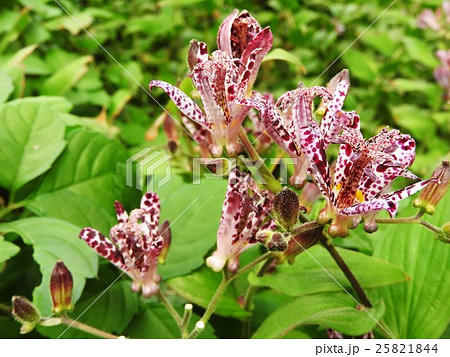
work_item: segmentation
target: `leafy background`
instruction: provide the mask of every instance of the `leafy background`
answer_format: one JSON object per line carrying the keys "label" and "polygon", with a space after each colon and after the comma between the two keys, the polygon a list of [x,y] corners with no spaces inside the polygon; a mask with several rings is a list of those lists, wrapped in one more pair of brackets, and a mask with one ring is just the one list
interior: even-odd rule
{"label": "leafy background", "polygon": [[[62,258],[75,277],[76,315],[92,302],[120,273],[107,262],[98,258],[76,235],[83,226],[93,226],[106,234],[115,221],[113,202],[119,198],[129,210],[137,206],[141,192],[125,185],[125,159],[147,147],[169,153],[177,174],[158,191],[162,199],[162,218],[173,221],[197,198],[197,202],[172,226],[173,242],[166,264],[160,268],[169,296],[178,310],[188,301],[195,304],[194,312],[200,316],[220,281],[220,276],[203,266],[204,258],[213,249],[226,183],[223,179],[192,185],[187,170],[189,143],[180,131],[177,152],[169,151],[162,127],[157,125],[162,109],[154,100],[166,106],[167,96],[156,90],[151,97],[145,92],[150,79],[161,79],[188,88],[186,57],[190,39],[198,37],[214,49],[218,25],[235,8],[247,8],[263,26],[270,25],[274,35],[274,48],[263,63],[256,85],[259,90],[273,92],[276,98],[302,81],[307,85],[325,83],[342,68],[350,68],[352,88],[345,105],[361,113],[364,135],[369,136],[388,124],[413,135],[417,142],[417,158],[412,170],[425,178],[448,154],[450,122],[443,100],[443,89],[434,81],[433,70],[440,64],[433,53],[446,44],[434,31],[417,29],[416,20],[422,9],[440,7],[440,1],[399,1],[324,73],[320,75],[392,1],[242,1],[197,0],[133,1],[113,0],[107,3],[97,0],[59,1],[98,42],[93,41],[53,0],[7,0],[0,3],[0,260],[0,337],[19,337],[19,326],[8,314],[11,295],[22,295],[32,299],[45,314],[51,310],[48,279],[55,261]],[[392,336],[402,338],[448,337],[450,286],[447,276],[450,269],[449,247],[435,240],[432,234],[419,225],[382,227],[370,237],[357,228],[348,239],[335,241],[374,303],[371,314],[382,321]],[[289,337],[298,338],[326,337],[327,326],[354,336],[375,328],[376,337],[386,336],[368,315],[354,309],[356,303],[306,254],[300,255],[293,266],[281,266],[274,274],[258,278],[252,273],[236,280],[226,293],[202,338],[240,337],[241,322],[251,318],[255,338]],[[179,338],[179,331],[164,308],[154,299],[144,300],[130,292],[128,278],[120,279],[80,320],[111,332],[144,338]],[[314,247],[310,252],[346,289],[347,283],[321,247]],[[250,283],[259,287],[251,312],[244,310],[240,299]],[[441,226],[448,218],[450,202],[448,195],[430,221]],[[62,328],[40,328],[25,337],[57,337]],[[244,254],[241,262],[248,262],[262,252],[256,246]],[[400,217],[414,212],[405,201],[399,213]],[[63,337],[90,337],[71,329]],[[165,108],[179,121],[179,115],[170,103]],[[119,62],[121,67],[98,45],[102,46]]]}

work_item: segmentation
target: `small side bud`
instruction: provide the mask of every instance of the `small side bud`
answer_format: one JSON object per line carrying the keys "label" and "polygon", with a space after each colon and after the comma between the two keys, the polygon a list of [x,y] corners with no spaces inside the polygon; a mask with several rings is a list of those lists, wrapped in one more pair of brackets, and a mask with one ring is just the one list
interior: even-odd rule
{"label": "small side bud", "polygon": [[450,244],[450,222],[448,222],[444,224],[441,229],[442,231],[441,233],[437,233],[436,235],[439,240],[444,243]]}
{"label": "small side bud", "polygon": [[432,179],[436,179],[436,182],[431,183],[426,186],[420,193],[419,197],[413,201],[413,206],[416,207],[421,208],[427,213],[431,215],[435,213],[435,209],[440,200],[443,198],[449,186],[450,180],[450,165],[449,161],[442,161],[441,165],[436,168],[433,173],[431,177]]}
{"label": "small side bud", "polygon": [[163,222],[163,223],[159,230],[160,233],[163,238],[164,244],[162,249],[158,258],[158,263],[163,264],[165,263],[169,248],[170,248],[171,242],[171,237],[170,222],[167,220]]}
{"label": "small side bud", "polygon": [[286,187],[275,196],[273,203],[274,207],[274,211],[276,215],[277,220],[286,230],[290,231],[297,222],[298,216],[300,210],[300,206],[297,194],[288,188]]}
{"label": "small side bud", "polygon": [[258,232],[256,236],[256,240],[262,244],[266,246],[269,251],[276,251],[280,252],[284,251],[288,248],[289,238],[290,240],[289,234],[284,234],[279,232],[275,232],[268,230],[263,230]]}
{"label": "small side bud", "polygon": [[15,319],[22,324],[20,332],[21,334],[25,334],[33,330],[33,328],[41,321],[41,316],[37,308],[27,299],[23,297],[19,296],[12,296],[12,314]]}
{"label": "small side bud", "polygon": [[50,280],[50,290],[53,303],[53,307],[52,311],[57,314],[59,314],[64,311],[70,311],[73,307],[71,302],[72,298],[73,286],[73,279],[72,275],[68,269],[62,261],[57,261],[53,269],[52,274]]}

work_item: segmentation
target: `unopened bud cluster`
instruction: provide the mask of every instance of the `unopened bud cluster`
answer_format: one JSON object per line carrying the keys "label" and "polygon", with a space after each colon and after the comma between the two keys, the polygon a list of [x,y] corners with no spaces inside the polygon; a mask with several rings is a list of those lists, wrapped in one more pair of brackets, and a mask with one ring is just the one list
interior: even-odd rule
{"label": "unopened bud cluster", "polygon": [[422,190],[418,198],[414,200],[413,205],[416,207],[421,208],[427,213],[431,215],[435,213],[435,209],[440,200],[443,198],[448,188],[450,181],[450,165],[449,161],[442,161],[442,164],[436,168],[431,177],[432,178],[436,179],[436,182],[430,184]]}

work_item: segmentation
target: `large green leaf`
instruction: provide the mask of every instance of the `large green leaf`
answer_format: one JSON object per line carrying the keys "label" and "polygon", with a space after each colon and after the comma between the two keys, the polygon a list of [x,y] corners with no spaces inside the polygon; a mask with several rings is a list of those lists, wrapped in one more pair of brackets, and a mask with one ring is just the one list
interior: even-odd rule
{"label": "large green leaf", "polygon": [[80,296],[83,290],[86,278],[90,278],[95,277],[98,267],[98,259],[95,252],[82,241],[78,237],[80,228],[69,223],[55,218],[34,217],[30,218],[26,218],[11,222],[0,224],[0,231],[7,233],[14,232],[21,236],[25,243],[33,246],[34,251],[33,256],[35,261],[39,264],[42,275],[42,284],[35,289],[33,295],[33,301],[44,315],[49,315],[52,305],[50,296],[49,285],[50,276],[56,261],[62,260],[71,272],[74,280],[73,301],[76,301]]}
{"label": "large green leaf", "polygon": [[[450,246],[434,239],[432,232],[417,224],[383,226],[373,239],[377,242],[374,252],[374,256],[391,262],[399,266],[411,277],[410,281],[403,284],[380,288],[373,292],[374,298],[381,297],[386,302],[386,312],[384,319],[392,334],[397,338],[437,338],[442,334],[449,323],[450,317],[450,281],[447,276],[450,269]],[[438,207],[435,216],[423,218],[439,226],[448,221],[448,213],[450,206],[450,195],[448,194]],[[414,210],[410,209],[406,212],[401,215],[414,214]]]}
{"label": "large green leaf", "polygon": [[[139,302],[138,295],[131,291],[131,283],[128,281],[120,281],[115,283],[104,292],[102,292],[79,303],[70,315],[74,319],[79,317],[79,321],[107,332],[121,335],[130,323],[134,316],[138,310]],[[95,336],[73,328],[68,328],[64,325],[52,327],[43,327],[39,328],[39,332],[48,337],[57,338],[62,334],[61,338],[99,338]]]}
{"label": "large green leaf", "polygon": [[21,187],[25,184],[48,170],[54,161],[60,154],[66,143],[64,139],[64,125],[57,117],[50,107],[43,103],[32,102],[25,99],[11,102],[0,106],[0,140],[2,144],[0,148],[0,166],[4,169],[0,170],[0,185],[14,191]]}
{"label": "large green leaf", "polygon": [[[181,337],[178,325],[164,306],[160,304],[149,303],[134,319],[125,333],[126,336],[132,338],[149,338],[158,339],[179,338]],[[215,338],[213,329],[210,324],[207,324],[204,331],[199,336],[199,338]],[[192,330],[195,324],[201,318],[194,313],[191,318],[188,331]],[[182,310],[178,312],[182,314]]]}
{"label": "large green leaf", "polygon": [[14,244],[10,242],[4,240],[4,239],[1,235],[0,238],[0,263],[1,263],[7,260],[17,254],[20,250],[20,248]]}
{"label": "large green leaf", "polygon": [[278,309],[267,318],[254,334],[252,338],[280,338],[297,327],[303,325],[317,324],[334,329],[348,335],[360,335],[369,332],[376,325],[376,321],[381,317],[384,311],[384,305],[380,302],[373,308],[366,310],[370,313],[356,309],[356,304],[353,299],[344,293],[328,293],[324,294],[317,294],[300,297]]}
{"label": "large green leaf", "polygon": [[[342,291],[342,286],[348,291],[352,291],[352,287],[338,266],[328,252],[322,246],[315,246],[308,250],[311,256],[306,253],[301,254],[292,266],[286,264],[279,266],[273,274],[267,274],[261,277],[250,274],[249,279],[250,283],[254,285],[270,287],[278,290],[285,294],[292,296],[298,296],[322,292],[335,292]],[[337,249],[360,283],[363,288],[372,288],[406,281],[407,277],[404,272],[392,264],[380,259],[373,258],[365,254],[345,249],[337,248]],[[335,279],[339,282],[340,286],[323,270],[323,268]]]}
{"label": "large green leaf", "polygon": [[26,206],[39,215],[44,215],[63,219],[82,227],[91,226],[107,234],[112,226],[117,223],[113,203],[119,197],[115,187],[116,169],[118,162],[125,162],[127,154],[125,150],[118,141],[106,139],[103,135],[83,130],[76,130],[68,135],[68,146],[60,158],[56,161],[52,170],[47,173],[39,187],[33,193],[37,196]]}
{"label": "large green leaf", "polygon": [[[220,283],[222,278],[222,274],[213,272],[210,268],[204,267],[187,276],[170,279],[167,283],[175,292],[190,302],[200,306],[206,308],[211,300]],[[220,300],[215,311],[216,314],[227,317],[230,316],[238,318],[248,316],[248,312],[244,311],[237,301],[237,294],[231,285],[230,285]]]}
{"label": "large green leaf", "polygon": [[75,85],[83,75],[87,73],[88,69],[87,64],[93,60],[93,56],[83,56],[67,64],[61,68],[49,77],[43,84],[41,88],[41,93],[45,95],[62,95]]}
{"label": "large green leaf", "polygon": [[221,211],[227,184],[227,180],[202,180],[200,185],[192,185],[192,177],[183,178],[179,175],[172,175],[171,180],[156,191],[161,199],[161,213],[162,219],[169,219],[171,223],[172,243],[167,258],[167,263],[159,268],[159,272],[166,278],[186,274],[203,264],[205,253],[216,243],[217,231],[221,215]]}

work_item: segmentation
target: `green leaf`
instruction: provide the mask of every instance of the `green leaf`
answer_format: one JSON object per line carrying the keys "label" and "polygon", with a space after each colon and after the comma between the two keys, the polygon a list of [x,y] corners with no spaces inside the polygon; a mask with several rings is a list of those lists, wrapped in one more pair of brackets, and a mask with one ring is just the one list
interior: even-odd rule
{"label": "green leaf", "polygon": [[47,171],[65,147],[64,134],[64,124],[56,116],[50,107],[43,103],[32,102],[25,99],[14,101],[0,106],[0,140],[2,144],[0,150],[0,166],[7,169],[0,170],[0,185],[10,190],[15,191],[23,185]]}
{"label": "green leaf", "polygon": [[12,78],[7,74],[4,71],[0,70],[0,83],[2,83],[1,87],[0,88],[0,104],[5,102],[13,91],[14,89]]}
{"label": "green leaf", "polygon": [[[343,290],[322,268],[317,262],[348,291],[353,291],[350,284],[338,266],[328,252],[322,246],[315,246],[308,250],[311,255],[304,253],[297,257],[296,262],[292,265],[285,264],[278,267],[274,273],[258,277],[253,273],[249,275],[249,282],[254,285],[270,287],[290,296],[298,296],[322,292],[338,292]],[[365,254],[345,249],[337,248],[337,249],[364,289],[373,288],[386,285],[404,282],[407,278],[406,274],[394,265],[380,259],[373,258]]]}
{"label": "green leaf", "polygon": [[215,243],[221,214],[222,206],[226,191],[227,181],[223,179],[217,180],[202,180],[199,185],[192,185],[192,177],[188,176],[185,180],[181,175],[172,175],[170,181],[155,190],[161,198],[161,222],[165,219],[169,219],[171,223],[172,241],[167,258],[166,264],[159,267],[159,272],[165,279],[175,276],[186,274],[202,265],[204,261],[204,256]]}
{"label": "green leaf", "polygon": [[427,136],[431,135],[435,132],[435,128],[432,126],[430,126],[430,117],[429,113],[425,110],[418,107],[414,105],[408,104],[402,104],[391,108],[393,118],[396,123],[401,126],[404,127],[410,131],[412,135],[418,139],[423,139]]}
{"label": "green leaf", "polygon": [[44,316],[50,314],[52,304],[50,296],[49,286],[50,276],[56,261],[62,260],[71,272],[74,280],[73,298],[73,302],[77,301],[83,290],[86,278],[90,278],[95,277],[98,267],[98,259],[96,253],[81,240],[77,237],[81,228],[66,222],[58,219],[43,217],[33,217],[31,218],[26,218],[11,222],[0,224],[0,231],[7,233],[14,232],[21,236],[25,244],[33,246],[34,251],[33,256],[35,261],[39,264],[42,275],[42,282],[40,286],[36,287],[33,293],[33,302],[39,309]]}
{"label": "green leaf", "polygon": [[[131,292],[131,283],[128,281],[120,281],[115,283],[105,291],[80,302],[70,314],[73,318],[80,317],[79,321],[95,328],[111,333],[121,335],[130,323],[134,316],[138,312],[139,301],[138,294]],[[61,338],[99,338],[95,336],[79,330],[72,327],[66,330],[67,326],[61,324],[60,326],[39,328],[39,332],[45,336],[52,338],[57,338],[64,332]]]}
{"label": "green leaf", "polygon": [[[204,308],[207,307],[222,279],[222,274],[213,272],[210,268],[205,266],[200,269],[187,276],[170,279],[167,283],[176,293],[189,301]],[[237,301],[237,295],[232,286],[229,286],[220,300],[215,311],[215,314],[227,317],[233,317],[238,318],[248,316],[248,312],[244,311]]]}
{"label": "green leaf", "polygon": [[361,37],[361,40],[374,48],[381,53],[386,56],[391,56],[394,51],[398,45],[393,39],[391,34],[389,32],[373,31],[369,31],[363,34],[365,35]]}
{"label": "green leaf", "polygon": [[355,301],[350,297],[343,293],[327,293],[304,296],[300,297],[278,309],[267,318],[251,338],[281,338],[289,332],[297,327],[302,325],[317,324],[334,329],[345,334],[355,336],[369,332],[376,325],[376,321],[381,317],[384,312],[384,305],[380,302],[373,308],[367,310],[370,314],[366,313],[368,312],[357,310]]}
{"label": "green leaf", "polygon": [[[125,332],[125,336],[132,338],[172,339],[181,337],[178,325],[164,306],[160,304],[149,303],[135,318]],[[215,338],[213,329],[210,324],[207,324],[204,331],[200,334],[198,338]],[[190,321],[188,331],[192,330],[196,322],[200,320],[200,316],[193,314]],[[182,314],[181,309],[178,309],[180,314]]]}
{"label": "green leaf", "polygon": [[373,82],[377,78],[378,74],[378,68],[376,63],[374,59],[369,55],[365,53],[359,51],[355,49],[351,49],[343,54],[342,59],[349,69],[351,75],[361,80],[368,82]]}
{"label": "green leaf", "polygon": [[67,64],[61,68],[44,81],[41,88],[41,93],[45,95],[62,95],[70,89],[78,82],[81,77],[87,73],[88,69],[87,64],[93,60],[93,56],[83,56]]}
{"label": "green leaf", "polygon": [[67,148],[61,156],[55,163],[53,169],[46,174],[41,183],[34,192],[35,197],[26,207],[37,214],[64,219],[81,227],[90,226],[100,230],[107,235],[109,230],[116,222],[114,207],[114,202],[118,197],[115,184],[117,163],[126,161],[127,153],[117,140],[106,139],[103,135],[83,130],[75,130],[69,134]]}
{"label": "green leaf", "polygon": [[429,43],[423,40],[417,38],[411,37],[404,37],[403,42],[407,53],[411,59],[421,63],[426,66],[430,68],[434,68],[438,66],[439,62],[433,54],[432,49],[429,45]]}
{"label": "green leaf", "polygon": [[[447,277],[450,270],[450,246],[434,239],[432,232],[417,224],[390,225],[381,227],[372,239],[377,242],[373,256],[389,261],[401,267],[411,278],[407,283],[381,288],[373,292],[374,297],[382,297],[386,305],[386,312],[384,320],[395,338],[437,338],[445,331],[450,319],[450,281]],[[447,192],[446,197],[441,201],[434,216],[426,216],[422,219],[439,226],[448,220],[448,211],[450,207],[450,196]],[[411,208],[403,214],[415,214],[416,210]]]}
{"label": "green leaf", "polygon": [[1,263],[9,259],[15,255],[20,251],[20,248],[14,244],[10,242],[4,240],[4,239],[1,235],[0,238],[0,263]]}
{"label": "green leaf", "polygon": [[289,52],[281,48],[276,48],[272,50],[264,57],[263,62],[265,62],[275,60],[279,60],[291,63],[295,65],[295,66],[303,71],[305,70],[305,68],[300,59],[300,58]]}

